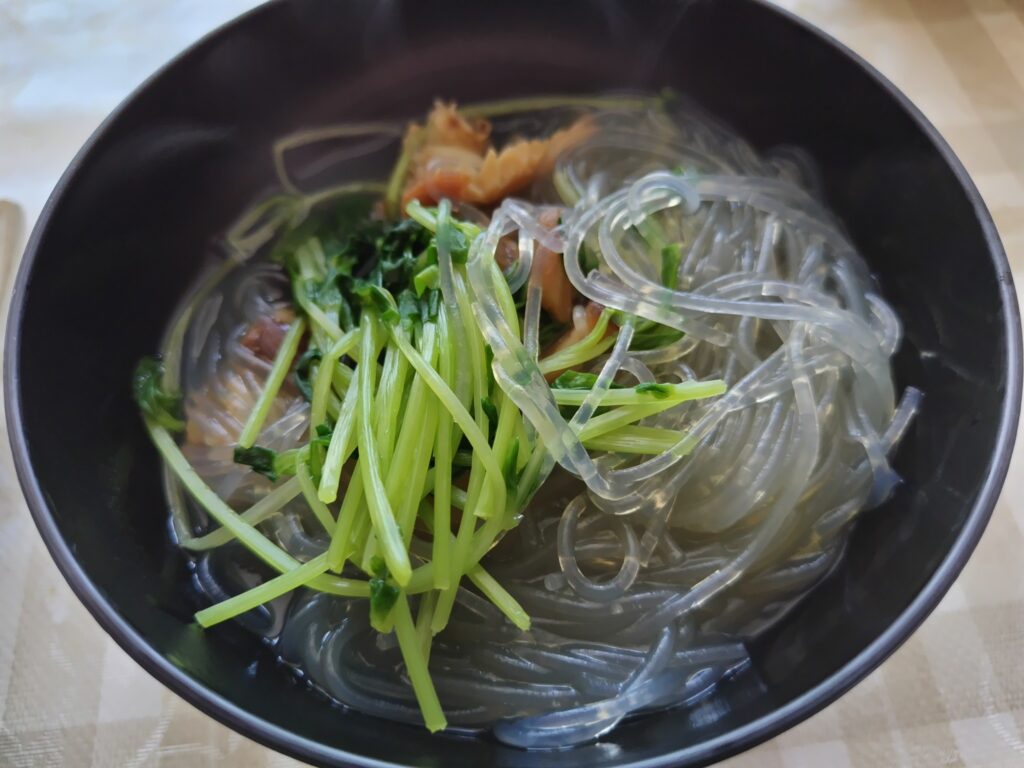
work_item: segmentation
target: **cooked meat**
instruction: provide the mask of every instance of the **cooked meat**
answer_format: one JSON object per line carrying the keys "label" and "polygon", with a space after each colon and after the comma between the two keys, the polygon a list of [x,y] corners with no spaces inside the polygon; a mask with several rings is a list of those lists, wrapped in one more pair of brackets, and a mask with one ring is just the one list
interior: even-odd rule
{"label": "cooked meat", "polygon": [[518,243],[514,235],[505,235],[499,239],[495,255],[495,260],[502,271],[506,270],[512,265],[518,261],[519,257]]}
{"label": "cooked meat", "polygon": [[[575,292],[565,272],[562,254],[557,253],[538,243],[535,249],[531,270],[530,281],[541,286],[541,306],[548,314],[559,323],[568,323],[572,317],[573,303]],[[548,208],[540,215],[539,222],[547,228],[552,229],[558,225],[560,216],[559,210],[555,208]]]}
{"label": "cooked meat", "polygon": [[288,307],[283,307],[276,310],[271,315],[262,317],[250,324],[239,342],[259,358],[271,363],[275,358],[285,335],[289,327],[295,318],[294,311]]}
{"label": "cooked meat", "polygon": [[481,205],[491,205],[524,188],[533,181],[550,173],[558,156],[566,150],[584,141],[594,133],[595,127],[589,116],[582,117],[567,128],[557,131],[546,139],[521,139],[508,144],[499,152],[489,143],[491,127],[485,119],[471,123],[457,113],[455,105],[437,101],[424,125],[411,124],[404,139],[404,147],[411,159],[402,198],[403,205],[414,199],[428,205],[438,203],[442,198]]}

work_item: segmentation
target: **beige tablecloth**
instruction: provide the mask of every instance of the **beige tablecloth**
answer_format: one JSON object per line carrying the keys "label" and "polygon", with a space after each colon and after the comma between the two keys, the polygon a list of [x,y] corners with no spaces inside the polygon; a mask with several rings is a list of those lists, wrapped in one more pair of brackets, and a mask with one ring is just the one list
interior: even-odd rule
{"label": "beige tablecloth", "polygon": [[[726,763],[729,767],[1024,766],[1024,498],[1024,454],[1015,458],[1004,494],[976,554],[940,607],[901,650],[838,703],[776,739]],[[227,730],[180,700],[145,674],[102,632],[71,593],[47,555],[24,507],[5,439],[0,444],[0,766],[153,767],[225,765],[250,767],[299,765]],[[30,225],[62,169],[98,122],[144,76],[199,35],[250,5],[249,0],[64,0],[3,0],[0,4],[0,197],[16,202]],[[944,134],[969,169],[993,213],[1007,249],[1019,287],[1024,281],[1024,0],[783,0],[781,4],[805,16],[862,54],[909,95]],[[1,288],[5,295],[26,231],[8,206],[0,206]]]}

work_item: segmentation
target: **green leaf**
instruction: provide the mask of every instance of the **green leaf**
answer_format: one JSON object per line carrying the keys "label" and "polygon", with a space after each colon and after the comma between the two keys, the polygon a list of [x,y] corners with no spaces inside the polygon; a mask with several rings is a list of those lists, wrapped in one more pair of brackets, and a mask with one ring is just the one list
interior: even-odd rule
{"label": "green leaf", "polygon": [[380,319],[387,323],[396,323],[401,319],[397,304],[393,296],[387,289],[368,281],[362,280],[356,280],[353,289],[354,294],[359,297],[364,307],[370,308],[378,312]]}
{"label": "green leaf", "polygon": [[321,441],[315,440],[308,444],[308,465],[311,478],[315,486],[319,486],[322,476],[323,465],[326,457],[327,447]]}
{"label": "green leaf", "polygon": [[417,271],[438,265],[438,258],[436,238],[432,238],[424,250],[417,259],[416,266]]}
{"label": "green leaf", "polygon": [[354,195],[317,208],[300,223],[284,232],[273,245],[270,252],[271,259],[289,268],[296,252],[312,238],[318,239],[328,261],[346,253],[350,247],[351,235],[365,225],[374,201],[372,196],[358,196]]}
{"label": "green leaf", "polygon": [[436,320],[440,309],[441,293],[439,289],[435,288],[429,288],[425,298],[425,302],[421,305],[425,311],[425,316],[422,316],[422,309],[421,312],[421,319],[425,322]]}
{"label": "green leaf", "polygon": [[328,263],[326,277],[320,282],[307,287],[307,294],[312,302],[319,306],[329,316],[336,316],[341,327],[349,329],[354,325],[355,319],[347,293],[352,281],[352,274],[357,260],[348,256],[340,256]]}
{"label": "green leaf", "polygon": [[464,232],[459,229],[452,220],[449,214],[450,210],[450,204],[446,199],[438,208],[437,228],[435,237],[438,249],[445,248],[450,253],[452,264],[464,264],[468,261],[469,241]]}
{"label": "green leaf", "polygon": [[387,225],[375,241],[381,276],[381,284],[387,287],[407,287],[411,282],[420,254],[427,249],[432,237],[431,233],[417,222],[411,219],[405,219],[394,225]]}
{"label": "green leaf", "polygon": [[[249,448],[236,447],[234,451],[234,459],[235,463],[249,467],[258,473],[264,475],[273,482],[286,475],[295,475],[298,462],[306,459],[307,450],[303,447],[296,448],[277,453],[271,449],[257,445]],[[313,443],[319,443],[322,438],[317,438]]]}
{"label": "green leaf", "polygon": [[256,472],[269,478],[272,482],[276,482],[279,476],[275,465],[277,458],[277,453],[269,448],[254,446],[247,448],[236,446],[234,452],[234,462],[238,464],[248,466]]}
{"label": "green leaf", "polygon": [[[395,294],[411,286],[415,274],[428,265],[424,256],[433,237],[429,230],[413,220],[404,220],[396,224],[369,219],[369,205],[355,205],[351,203],[312,214],[301,224],[285,233],[274,246],[272,256],[286,265],[292,277],[293,288],[330,316],[336,316],[340,327],[348,331],[357,324],[360,309],[365,306],[366,285],[372,285]],[[386,321],[399,321],[398,313],[379,303],[378,297],[371,297],[371,304]],[[300,279],[300,263],[306,265],[305,280]]]}
{"label": "green leaf", "polygon": [[325,422],[318,425],[315,430],[316,434],[316,437],[313,442],[317,443],[325,448],[329,446],[333,433],[333,427]]}
{"label": "green leaf", "polygon": [[[557,389],[590,390],[595,386],[598,376],[592,373],[581,372],[573,370],[568,370],[563,373],[552,383],[552,387]],[[612,382],[609,388],[614,389],[621,388],[621,385]]]}
{"label": "green leaf", "polygon": [[653,382],[646,382],[636,386],[635,391],[639,394],[650,394],[656,399],[665,399],[670,395],[671,391],[667,385]]}
{"label": "green leaf", "polygon": [[388,616],[400,594],[398,587],[391,583],[385,561],[379,556],[375,556],[371,559],[370,568],[373,576],[369,581],[371,621],[375,627],[380,625]]}
{"label": "green leaf", "polygon": [[182,398],[180,394],[163,389],[164,366],[162,362],[154,357],[145,357],[140,360],[133,374],[132,385],[133,396],[138,406],[148,419],[170,431],[175,432],[183,430],[185,426],[182,416]]}
{"label": "green leaf", "polygon": [[450,251],[453,263],[458,264],[465,264],[468,260],[469,244],[468,237],[457,227],[453,226],[444,231],[448,232]]}
{"label": "green leaf", "polygon": [[318,363],[322,358],[322,353],[316,346],[310,345],[298,359],[295,365],[294,375],[296,384],[299,390],[307,402],[311,402],[313,393],[312,370],[313,363]]}
{"label": "green leaf", "polygon": [[417,296],[421,296],[426,288],[433,288],[437,286],[439,281],[439,268],[435,263],[424,268],[415,274],[413,281],[414,289]]}
{"label": "green leaf", "polygon": [[497,424],[498,418],[498,414],[497,409],[493,402],[487,396],[481,399],[481,407],[489,422],[489,424],[493,425]]}
{"label": "green leaf", "polygon": [[371,621],[378,624],[385,620],[396,602],[400,593],[399,588],[388,581],[372,577],[369,581],[370,601]]}
{"label": "green leaf", "polygon": [[493,443],[497,429],[498,417],[498,412],[496,407],[489,397],[484,396],[481,400],[481,408],[488,420],[488,441]]}
{"label": "green leaf", "polygon": [[671,327],[646,321],[637,326],[637,330],[631,343],[631,348],[639,351],[656,349],[673,343],[683,337],[683,332]]}
{"label": "green leaf", "polygon": [[507,488],[510,493],[514,492],[517,486],[519,478],[519,474],[517,470],[518,458],[520,445],[519,438],[515,437],[512,441],[506,454],[503,465],[503,474]]}

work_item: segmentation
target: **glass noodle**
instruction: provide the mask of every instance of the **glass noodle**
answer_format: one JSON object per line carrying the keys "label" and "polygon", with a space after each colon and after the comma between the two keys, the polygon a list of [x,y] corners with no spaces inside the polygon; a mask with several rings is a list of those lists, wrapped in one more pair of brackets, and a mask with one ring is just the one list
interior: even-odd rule
{"label": "glass noodle", "polygon": [[[197,586],[215,605],[197,615],[204,627],[233,617],[271,641],[277,654],[335,700],[366,713],[432,727],[489,728],[500,741],[525,748],[564,747],[597,738],[633,712],[695,702],[749,661],[745,645],[823,577],[842,554],[847,528],[860,512],[884,501],[899,481],[888,460],[921,403],[916,389],[897,394],[889,364],[902,330],[851,241],[821,200],[812,163],[795,149],[759,157],[746,143],[696,110],[664,97],[541,98],[467,106],[465,117],[492,118],[495,136],[548,135],[586,113],[596,130],[561,154],[551,173],[483,211],[449,202],[403,207],[436,259],[416,275],[438,299],[422,323],[391,320],[387,295],[350,324],[301,287],[331,257],[322,239],[296,245],[286,276],[272,252],[321,211],[355,202],[397,212],[412,157],[401,149],[402,125],[383,123],[317,129],[281,139],[272,153],[282,192],[248,211],[225,237],[229,258],[199,286],[166,336],[162,385],[185,394],[185,438],[179,441],[147,411],[147,424],[166,462],[173,528],[179,544],[195,557]],[[542,285],[532,277],[547,252],[559,256],[579,302],[565,328],[582,327],[574,342],[552,353]],[[269,360],[243,343],[251,327],[279,317],[283,341]],[[390,177],[352,183],[349,168],[400,153]],[[585,386],[552,385],[553,376],[568,368]],[[316,191],[304,192],[304,179],[321,177],[335,175]],[[293,372],[308,369],[309,391],[303,394]],[[510,241],[518,257],[509,264],[500,255]]]}

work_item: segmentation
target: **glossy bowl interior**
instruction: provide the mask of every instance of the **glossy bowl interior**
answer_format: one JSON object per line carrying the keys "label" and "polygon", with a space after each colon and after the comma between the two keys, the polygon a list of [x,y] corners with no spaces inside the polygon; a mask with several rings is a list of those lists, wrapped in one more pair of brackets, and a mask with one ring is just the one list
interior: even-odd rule
{"label": "glossy bowl interior", "polygon": [[[956,159],[934,131],[897,91],[849,53],[810,28],[765,5],[737,0],[626,3],[520,0],[516,4],[310,0],[267,5],[210,36],[151,79],[104,124],[64,176],[35,230],[18,279],[7,339],[5,379],[9,427],[21,480],[40,529],[70,583],[104,627],[145,667],[192,703],[253,738],[311,761],[334,764],[517,767],[693,764],[710,761],[768,737],[828,703],[884,659],[932,609],[966,560],[990,513],[1007,467],[1020,401],[1020,329],[1008,267],[987,212]],[[898,382],[925,390],[925,404],[895,462],[906,482],[886,506],[862,517],[840,567],[772,631],[752,644],[753,665],[693,710],[666,712],[630,720],[596,744],[557,754],[520,752],[486,740],[438,735],[340,710],[309,692],[273,663],[253,638],[228,627],[204,634],[195,628],[185,560],[169,545],[159,467],[128,394],[134,361],[157,348],[169,316],[209,257],[219,232],[271,184],[270,140],[299,126],[420,114],[437,94],[464,100],[542,93],[659,89],[671,85],[729,123],[761,150],[783,142],[804,147],[820,166],[829,204],[839,213],[906,325],[906,339],[894,363]]]}

